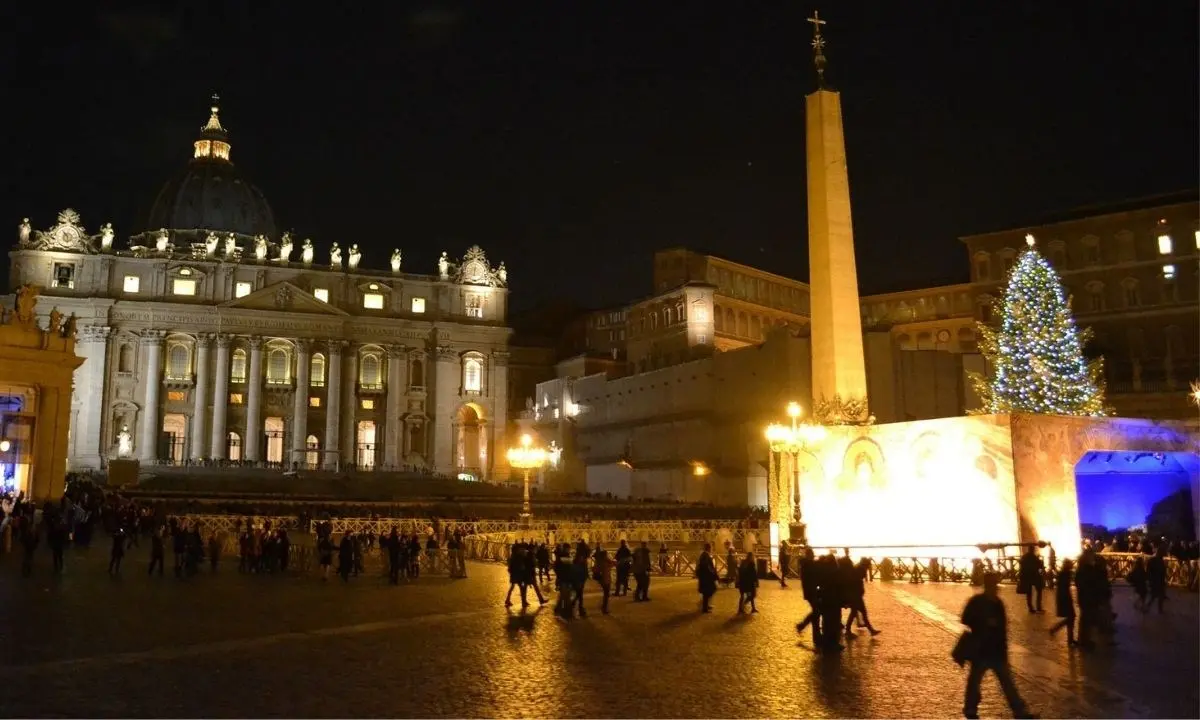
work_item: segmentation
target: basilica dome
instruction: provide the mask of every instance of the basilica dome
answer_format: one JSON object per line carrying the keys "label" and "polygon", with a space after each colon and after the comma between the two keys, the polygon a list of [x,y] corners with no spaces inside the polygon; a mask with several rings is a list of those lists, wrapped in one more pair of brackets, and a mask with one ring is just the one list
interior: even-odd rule
{"label": "basilica dome", "polygon": [[207,230],[245,235],[275,237],[275,224],[271,209],[262,193],[244,178],[230,160],[230,146],[227,134],[219,120],[219,107],[214,96],[209,120],[194,143],[194,155],[187,167],[168,182],[159,193],[147,219],[146,230],[153,231],[161,228],[180,231]]}

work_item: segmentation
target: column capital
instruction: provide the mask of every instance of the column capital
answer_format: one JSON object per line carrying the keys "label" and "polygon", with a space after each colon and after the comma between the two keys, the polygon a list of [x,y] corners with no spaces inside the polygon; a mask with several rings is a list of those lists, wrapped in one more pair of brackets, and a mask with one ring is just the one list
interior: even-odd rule
{"label": "column capital", "polygon": [[306,355],[310,354],[312,347],[312,341],[308,339],[297,338],[293,340],[297,353]]}
{"label": "column capital", "polygon": [[232,339],[232,335],[220,333],[216,335],[215,338],[218,349],[226,349],[230,346]]}
{"label": "column capital", "polygon": [[332,339],[326,341],[327,350],[331,356],[340,356],[347,347],[349,343],[344,340],[336,340]]}
{"label": "column capital", "polygon": [[80,339],[84,342],[105,342],[113,329],[108,326],[87,326],[79,329]]}
{"label": "column capital", "polygon": [[388,358],[391,360],[398,360],[408,355],[409,350],[408,346],[393,344],[386,347]]}
{"label": "column capital", "polygon": [[509,361],[510,355],[509,351],[494,351],[491,355],[494,366],[507,366]]}
{"label": "column capital", "polygon": [[214,333],[198,333],[196,336],[196,344],[198,348],[203,347],[208,347],[216,337]]}
{"label": "column capital", "polygon": [[439,362],[445,361],[450,362],[457,362],[460,358],[459,353],[449,346],[437,346],[437,358]]}
{"label": "column capital", "polygon": [[249,347],[253,350],[261,350],[264,341],[262,336],[252,335],[248,336],[247,340]]}
{"label": "column capital", "polygon": [[141,344],[149,346],[161,346],[166,336],[166,331],[160,330],[143,330],[139,334]]}

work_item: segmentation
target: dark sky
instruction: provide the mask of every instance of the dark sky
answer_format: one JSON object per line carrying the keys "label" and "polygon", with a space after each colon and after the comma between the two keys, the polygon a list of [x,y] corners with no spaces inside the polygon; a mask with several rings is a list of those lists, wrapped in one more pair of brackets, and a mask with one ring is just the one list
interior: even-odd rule
{"label": "dark sky", "polygon": [[270,200],[279,226],[314,238],[318,248],[361,242],[369,265],[384,268],[392,246],[400,245],[410,271],[432,272],[443,248],[456,258],[473,243],[508,265],[517,307],[564,299],[592,305],[614,303],[649,292],[652,251],[682,244],[804,280],[807,276],[803,97],[814,88],[807,18],[817,6],[826,20],[830,80],[843,94],[860,282],[866,293],[966,280],[967,262],[958,235],[1031,223],[1047,211],[1186,188],[1197,185],[1197,3],[1186,0],[1155,2],[594,2],[378,3],[242,2],[227,3],[94,4],[94,9],[47,1],[11,7],[4,117],[9,126],[0,216],[14,228],[24,215],[45,229],[64,206],[76,207],[90,230],[112,220],[121,239],[138,229],[160,186],[186,162],[212,92],[219,91],[236,163]]}

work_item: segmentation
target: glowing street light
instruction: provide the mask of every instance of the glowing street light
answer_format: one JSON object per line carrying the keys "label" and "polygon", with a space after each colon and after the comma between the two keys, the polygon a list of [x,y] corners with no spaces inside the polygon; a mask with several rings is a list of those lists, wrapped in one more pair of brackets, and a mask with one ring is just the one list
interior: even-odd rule
{"label": "glowing street light", "polygon": [[807,451],[808,447],[821,441],[825,436],[825,429],[819,425],[801,422],[802,409],[798,403],[790,402],[787,407],[787,413],[790,419],[790,425],[786,425],[775,423],[768,426],[765,433],[771,452],[792,457],[793,461],[793,490],[791,499],[794,509],[794,518],[798,524],[801,518],[799,486],[799,453]]}
{"label": "glowing street light", "polygon": [[521,515],[521,524],[528,524],[532,516],[530,498],[530,470],[536,470],[541,468],[547,463],[548,457],[545,448],[533,447],[533,438],[528,434],[523,434],[520,439],[520,445],[509,449],[506,454],[509,466],[523,470],[523,503]]}

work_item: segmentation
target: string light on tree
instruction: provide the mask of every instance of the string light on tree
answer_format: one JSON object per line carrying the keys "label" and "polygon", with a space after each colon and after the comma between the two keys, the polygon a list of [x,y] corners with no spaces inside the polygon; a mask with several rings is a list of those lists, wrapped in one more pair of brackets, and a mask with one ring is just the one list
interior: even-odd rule
{"label": "string light on tree", "polygon": [[1003,301],[1000,327],[996,329],[982,323],[978,325],[981,351],[988,360],[991,378],[972,373],[972,382],[983,403],[982,413],[1006,413],[1015,412],[1086,416],[1101,416],[1111,414],[1105,404],[1102,357],[1089,362],[1082,352],[1091,332],[1076,328],[1068,302],[1057,274],[1037,250],[1034,236],[1026,235],[1027,249],[1020,256],[1009,277]]}

